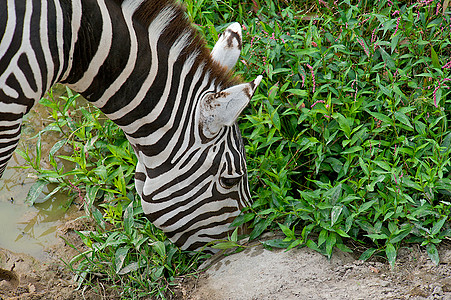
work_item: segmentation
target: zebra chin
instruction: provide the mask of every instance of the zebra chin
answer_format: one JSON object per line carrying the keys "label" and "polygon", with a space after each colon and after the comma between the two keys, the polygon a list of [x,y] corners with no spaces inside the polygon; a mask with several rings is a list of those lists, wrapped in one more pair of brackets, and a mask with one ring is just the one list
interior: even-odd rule
{"label": "zebra chin", "polygon": [[225,240],[231,235],[234,229],[230,226],[231,222],[237,217],[234,215],[229,218],[223,221],[215,222],[211,222],[188,231],[180,235],[175,234],[173,237],[170,232],[166,232],[166,234],[170,240],[182,250],[189,251],[201,251],[209,253],[216,253],[220,250],[210,247],[215,244],[215,241]]}
{"label": "zebra chin", "polygon": [[[236,199],[226,198],[219,201],[208,201],[212,199],[203,199],[207,203],[198,209],[199,213],[194,212],[190,215],[180,218],[180,214],[175,214],[170,218],[164,218],[154,219],[158,213],[146,213],[147,218],[157,227],[163,231],[169,239],[172,242],[182,250],[191,251],[201,251],[215,253],[219,251],[211,247],[215,241],[227,239],[236,228],[229,226],[241,212]],[[247,226],[240,226],[238,234],[246,233]],[[144,208],[147,203],[143,203]],[[188,207],[185,211],[190,211]]]}

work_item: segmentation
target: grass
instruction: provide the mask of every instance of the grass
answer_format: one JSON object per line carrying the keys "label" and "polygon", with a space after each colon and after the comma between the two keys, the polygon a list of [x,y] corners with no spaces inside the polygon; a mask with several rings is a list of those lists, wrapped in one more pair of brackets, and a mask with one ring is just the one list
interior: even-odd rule
{"label": "grass", "polygon": [[[244,46],[236,72],[248,81],[263,73],[264,78],[254,98],[239,122],[245,140],[253,205],[235,220],[235,226],[250,221],[252,231],[249,238],[256,239],[267,230],[281,230],[287,238],[263,242],[269,248],[310,247],[330,257],[334,248],[358,252],[362,261],[377,256],[386,258],[391,265],[395,264],[398,249],[414,243],[425,247],[432,261],[438,265],[437,245],[451,237],[450,215],[451,211],[451,134],[449,117],[451,108],[451,14],[448,1],[310,1],[298,6],[291,1],[259,0],[247,2],[206,0],[202,1],[185,1],[188,15],[212,46],[228,23],[237,21],[243,24]],[[44,170],[39,166],[40,148],[37,142],[37,158],[32,160],[24,150],[22,154],[36,170],[40,179],[29,193],[32,203],[47,182],[57,182],[59,191],[72,191],[74,198],[83,199],[87,213],[96,220],[97,231],[79,233],[89,250],[74,258],[72,266],[78,275],[80,284],[111,284],[125,297],[171,297],[171,283],[176,277],[194,272],[202,256],[188,256],[177,249],[143,217],[133,189],[133,172],[136,161],[128,144],[118,128],[91,107],[74,107],[76,96],[69,91],[62,103],[51,97],[40,101],[52,111],[53,121],[39,136],[52,129],[66,136],[50,150],[53,170]],[[64,170],[53,157],[64,144],[72,145],[74,155],[59,157],[75,164],[74,170]],[[222,248],[236,245],[236,236],[218,246]]]}

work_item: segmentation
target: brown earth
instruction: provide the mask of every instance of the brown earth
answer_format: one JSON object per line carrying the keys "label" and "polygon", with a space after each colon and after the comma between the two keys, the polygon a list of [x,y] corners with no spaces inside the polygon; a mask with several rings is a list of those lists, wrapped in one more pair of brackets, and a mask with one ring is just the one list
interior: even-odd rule
{"label": "brown earth", "polygon": [[[259,245],[252,246],[239,253],[227,256],[222,254],[216,255],[203,265],[208,268],[198,276],[181,279],[175,294],[167,298],[190,300],[222,300],[317,299],[451,299],[451,243],[447,242],[439,248],[440,264],[436,267],[429,259],[424,249],[417,246],[400,249],[396,265],[393,269],[385,262],[366,262],[358,261],[349,253],[335,252],[331,260],[308,248],[294,249],[287,252],[282,250],[270,251]],[[113,290],[103,286],[99,289],[78,290],[72,274],[61,260],[68,262],[78,252],[61,239],[60,243],[48,249],[50,260],[45,262],[38,261],[28,255],[14,253],[0,248],[0,299],[120,299]],[[83,246],[73,229],[79,230],[86,229],[85,219],[66,222],[59,230],[64,239],[81,250]]]}
{"label": "brown earth", "polygon": [[[92,289],[86,290],[77,290],[77,283],[73,281],[74,275],[65,265],[79,252],[68,244],[75,246],[80,251],[84,250],[84,246],[79,237],[73,230],[83,230],[92,229],[86,218],[78,219],[65,221],[64,225],[58,227],[60,236],[65,239],[59,239],[57,244],[51,246],[46,250],[48,259],[44,261],[39,261],[29,255],[21,253],[14,253],[8,250],[0,248],[0,300],[5,299],[20,299],[29,300],[46,299],[50,300],[59,299],[63,300],[70,299],[76,300],[81,299],[112,299],[117,298],[114,292],[106,288],[104,292],[99,293]],[[84,213],[80,211],[78,215],[71,215],[71,218],[81,217]]]}
{"label": "brown earth", "polygon": [[181,284],[180,298],[190,300],[202,300],[206,299],[225,300],[325,299],[444,299],[451,300],[451,242],[439,248],[441,262],[437,267],[432,263],[424,249],[417,246],[400,249],[395,267],[391,269],[388,263],[378,262],[365,262],[356,260],[351,254],[337,251],[330,260],[318,253],[308,248],[294,249],[287,252],[282,250],[268,251],[260,245],[249,248],[242,252],[228,256],[217,256],[210,261],[208,269],[197,280],[189,279]]}

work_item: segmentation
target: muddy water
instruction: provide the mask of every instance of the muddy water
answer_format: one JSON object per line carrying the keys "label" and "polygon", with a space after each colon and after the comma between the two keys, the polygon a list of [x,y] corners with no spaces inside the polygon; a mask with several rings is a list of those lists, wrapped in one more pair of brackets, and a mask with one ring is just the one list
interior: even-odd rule
{"label": "muddy water", "polygon": [[[56,243],[58,236],[56,228],[65,217],[75,211],[76,207],[68,206],[68,197],[64,194],[57,194],[44,203],[29,206],[25,201],[28,191],[35,181],[33,170],[17,168],[25,165],[24,159],[15,153],[0,181],[0,248],[5,248],[14,252],[29,254],[41,260],[45,260],[47,256],[44,248]],[[19,147],[25,150],[28,146],[33,154],[37,139],[32,139],[45,125],[48,115],[47,108],[37,104],[32,111],[24,118],[23,130]],[[56,134],[45,134],[42,139],[42,152],[46,153],[60,137]],[[42,199],[49,191],[50,187],[43,190]]]}

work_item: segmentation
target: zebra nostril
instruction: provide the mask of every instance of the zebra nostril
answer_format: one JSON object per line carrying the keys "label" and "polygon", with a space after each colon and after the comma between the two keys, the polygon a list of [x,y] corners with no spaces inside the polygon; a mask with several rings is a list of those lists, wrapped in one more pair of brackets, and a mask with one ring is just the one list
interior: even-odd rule
{"label": "zebra nostril", "polygon": [[240,182],[242,177],[240,176],[238,177],[221,177],[220,179],[220,183],[222,187],[229,189],[233,187],[239,183]]}

